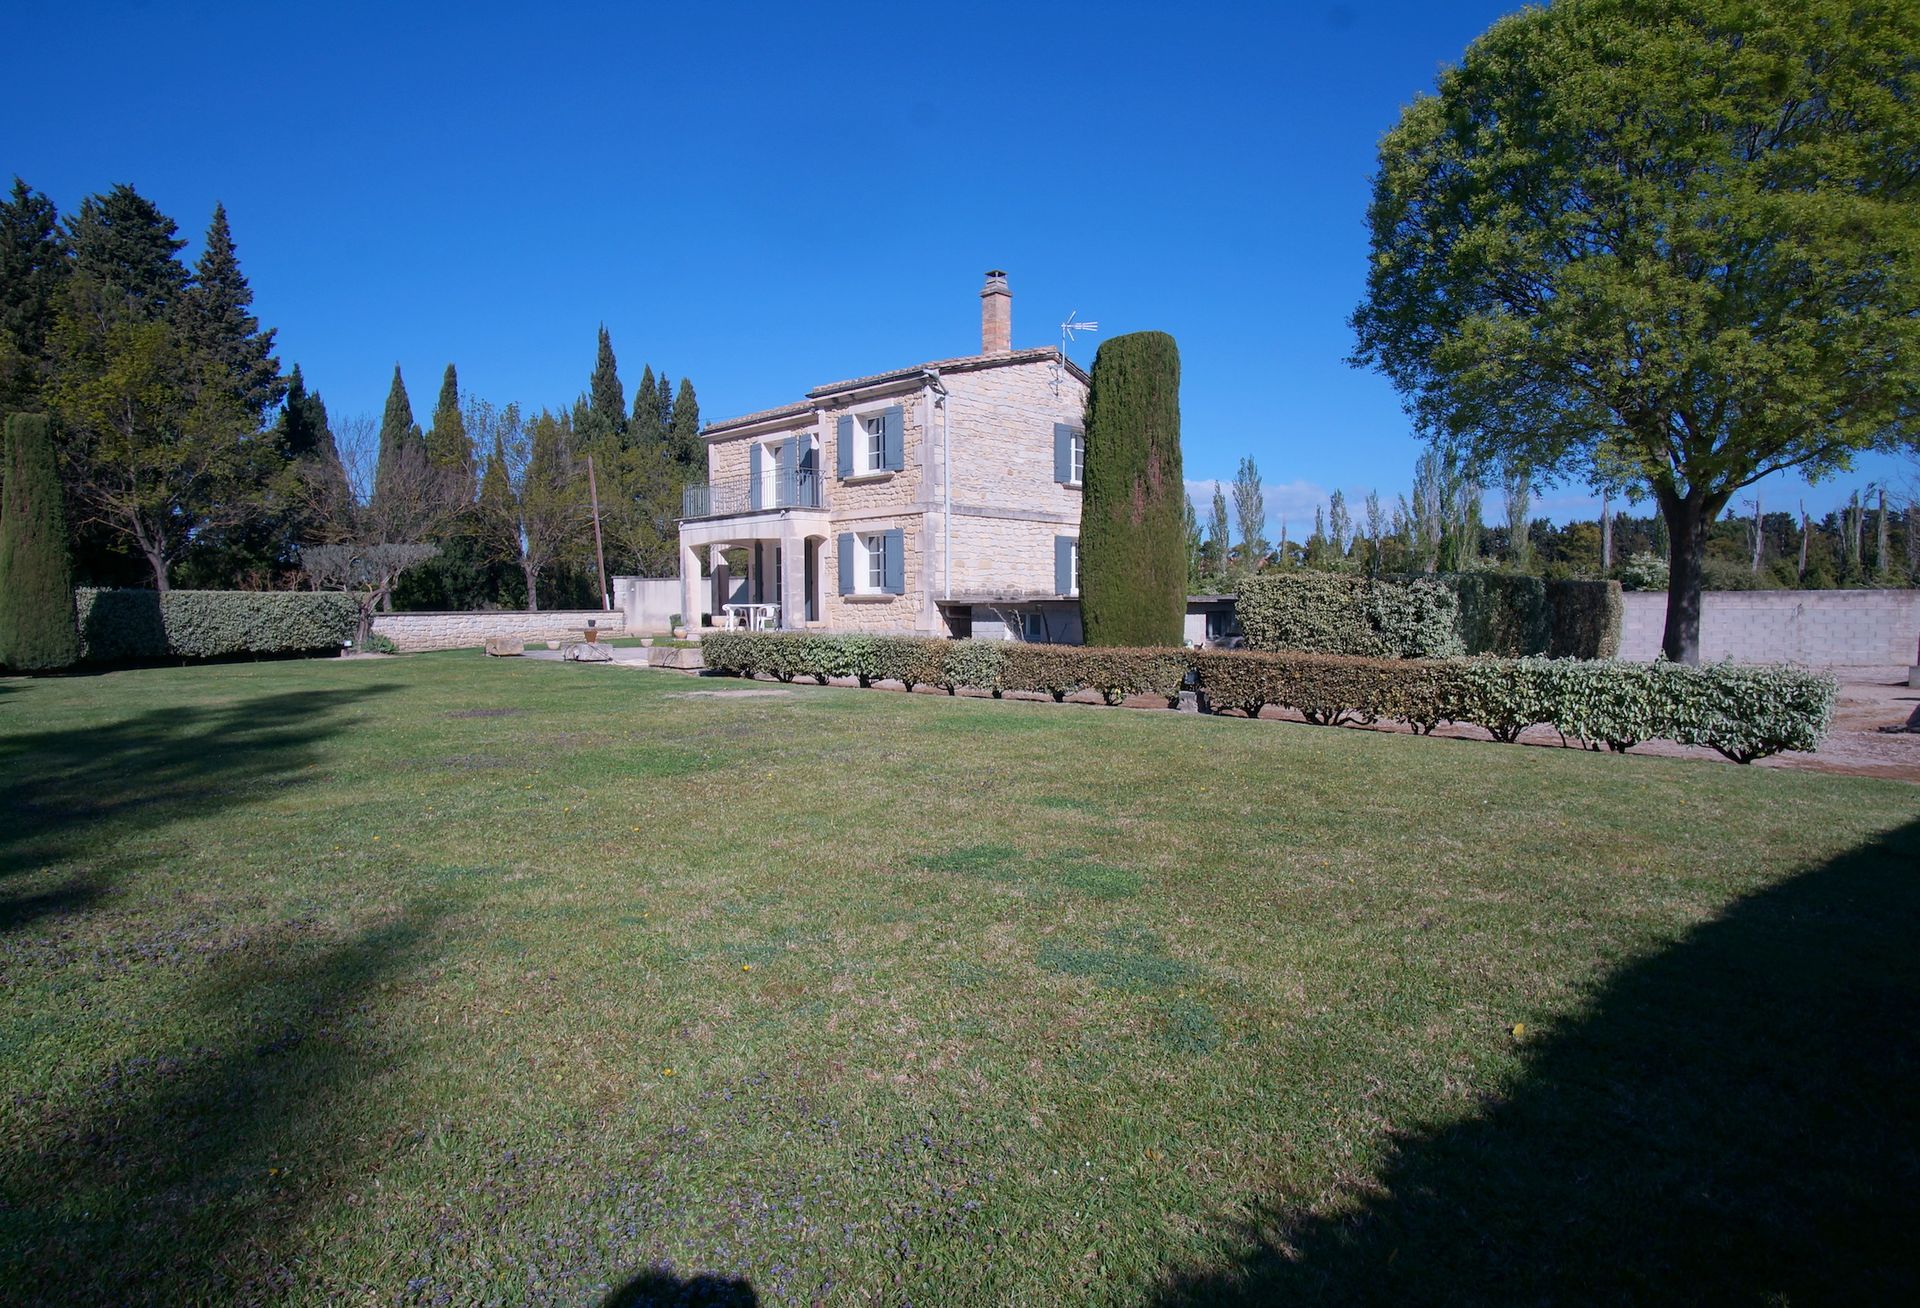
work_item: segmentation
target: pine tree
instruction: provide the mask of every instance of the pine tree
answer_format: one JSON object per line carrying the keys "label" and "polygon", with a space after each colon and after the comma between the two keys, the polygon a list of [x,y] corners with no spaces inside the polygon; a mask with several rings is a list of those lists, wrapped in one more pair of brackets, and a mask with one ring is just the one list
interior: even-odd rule
{"label": "pine tree", "polygon": [[286,393],[286,384],[280,373],[279,362],[272,353],[276,330],[262,327],[250,310],[253,293],[240,267],[223,205],[216,205],[192,283],[180,301],[186,338],[203,363],[225,383],[258,425]]}
{"label": "pine tree", "polygon": [[618,375],[617,363],[608,332],[603,323],[599,329],[596,363],[591,377],[589,395],[596,434],[617,439],[626,437],[628,423],[623,387]]}
{"label": "pine tree", "polygon": [[0,666],[21,671],[51,670],[68,666],[78,658],[71,562],[61,486],[50,439],[48,419],[42,415],[14,414],[6,420],[4,439],[4,482],[0,494]]}
{"label": "pine tree", "polygon": [[1101,345],[1094,360],[1087,404],[1085,473],[1079,546],[1081,607],[1086,640],[1092,646],[1178,645],[1182,642],[1187,572],[1183,475],[1180,442],[1179,359],[1174,338],[1158,331],[1117,336]]}
{"label": "pine tree", "polygon": [[88,282],[103,310],[147,321],[163,318],[176,310],[190,282],[189,272],[175,257],[187,242],[177,237],[177,225],[130,186],[120,183],[104,196],[86,197],[78,214],[69,220],[69,239],[74,255],[73,271]]}
{"label": "pine tree", "polygon": [[636,447],[656,446],[665,440],[666,432],[659,422],[659,406],[655,376],[650,365],[644,368],[642,380],[636,391],[629,427],[629,441]]}
{"label": "pine tree", "polygon": [[[691,469],[704,467],[705,462],[700,437],[700,419],[697,399],[691,381],[683,377],[669,414],[663,415],[663,425],[667,427],[669,450],[674,462]],[[665,382],[661,382],[661,395],[665,393]]]}
{"label": "pine tree", "polygon": [[68,253],[53,203],[16,177],[10,198],[0,200],[0,410],[29,407],[37,389],[48,349],[48,338],[56,317],[59,294],[70,269]]}
{"label": "pine tree", "polygon": [[291,463],[296,481],[295,494],[301,506],[287,526],[295,542],[321,542],[329,523],[338,523],[351,503],[351,493],[324,402],[318,392],[308,392],[297,363],[288,376],[288,389],[275,433],[282,455]]}

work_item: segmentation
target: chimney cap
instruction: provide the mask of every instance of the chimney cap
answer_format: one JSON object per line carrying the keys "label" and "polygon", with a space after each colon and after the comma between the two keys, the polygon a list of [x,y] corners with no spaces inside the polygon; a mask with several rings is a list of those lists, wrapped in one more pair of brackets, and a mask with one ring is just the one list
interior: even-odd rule
{"label": "chimney cap", "polygon": [[987,270],[985,275],[987,279],[985,291],[1006,290],[1006,279],[1007,275],[1005,270]]}

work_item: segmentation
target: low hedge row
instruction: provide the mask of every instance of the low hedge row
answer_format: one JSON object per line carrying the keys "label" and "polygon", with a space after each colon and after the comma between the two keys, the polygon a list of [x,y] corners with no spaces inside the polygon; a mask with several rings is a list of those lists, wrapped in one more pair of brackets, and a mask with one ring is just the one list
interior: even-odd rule
{"label": "low hedge row", "polygon": [[337,592],[157,591],[137,589],[78,589],[74,595],[83,662],[106,663],[175,658],[211,658],[253,654],[308,654],[339,651],[357,630],[358,610],[353,597]]}
{"label": "low hedge row", "polygon": [[1203,691],[1214,709],[1238,709],[1252,716],[1267,706],[1290,708],[1323,725],[1399,720],[1424,735],[1443,722],[1477,725],[1507,743],[1533,725],[1550,725],[1571,741],[1619,751],[1654,738],[1707,747],[1743,763],[1785,750],[1813,750],[1830,722],[1836,687],[1831,677],[1783,666],[1649,664],[1545,657],[1408,659],[1218,650],[1122,649],[909,637],[720,633],[704,640],[704,661],[713,671],[746,676],[857,678],[862,686],[883,680],[944,688],[1047,693],[1057,700],[1084,690],[1095,690],[1110,704],[1136,694],[1174,700],[1183,687]]}

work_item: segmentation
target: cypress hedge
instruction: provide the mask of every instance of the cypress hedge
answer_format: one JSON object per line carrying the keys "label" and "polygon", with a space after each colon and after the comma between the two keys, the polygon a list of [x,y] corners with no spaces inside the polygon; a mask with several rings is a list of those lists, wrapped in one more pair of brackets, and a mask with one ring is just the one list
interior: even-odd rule
{"label": "cypress hedge", "polygon": [[1093,646],[1177,646],[1182,642],[1187,576],[1184,479],[1180,444],[1179,357],[1173,337],[1157,331],[1121,335],[1101,344],[1093,364],[1087,408],[1079,586],[1086,643]]}
{"label": "cypress hedge", "polygon": [[0,506],[0,665],[15,671],[43,671],[68,667],[79,655],[70,549],[63,498],[45,415],[13,414],[6,420],[4,444],[4,491]]}

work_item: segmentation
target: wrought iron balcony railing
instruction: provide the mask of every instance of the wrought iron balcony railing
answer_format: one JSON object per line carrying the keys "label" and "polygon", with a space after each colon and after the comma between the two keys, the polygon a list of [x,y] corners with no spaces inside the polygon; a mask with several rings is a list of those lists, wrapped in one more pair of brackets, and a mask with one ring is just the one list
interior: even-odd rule
{"label": "wrought iron balcony railing", "polygon": [[793,508],[821,508],[824,504],[824,478],[816,469],[775,470],[760,477],[688,485],[683,494],[683,518],[726,516],[768,509]]}

